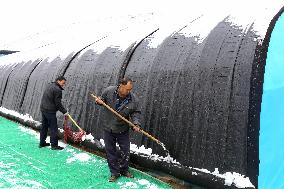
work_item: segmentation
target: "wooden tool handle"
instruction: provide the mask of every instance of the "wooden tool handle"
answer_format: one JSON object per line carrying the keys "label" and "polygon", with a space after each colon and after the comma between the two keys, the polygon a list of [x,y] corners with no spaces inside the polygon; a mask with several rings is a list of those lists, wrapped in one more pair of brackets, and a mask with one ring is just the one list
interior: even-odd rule
{"label": "wooden tool handle", "polygon": [[67,115],[69,118],[79,130],[82,130],[80,127],[74,120],[70,115],[71,114],[67,114]]}

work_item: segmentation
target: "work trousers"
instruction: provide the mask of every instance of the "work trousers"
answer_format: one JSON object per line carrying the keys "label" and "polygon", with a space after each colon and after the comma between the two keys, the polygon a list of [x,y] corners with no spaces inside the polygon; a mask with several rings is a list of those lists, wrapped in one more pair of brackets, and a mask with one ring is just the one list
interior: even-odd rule
{"label": "work trousers", "polygon": [[[104,130],[104,136],[105,148],[107,156],[107,160],[111,175],[116,175],[123,174],[127,172],[129,167],[130,147],[129,135],[129,131],[127,131],[120,133],[115,133],[108,131]],[[120,149],[118,152],[117,150],[116,143],[118,143]]]}
{"label": "work trousers", "polygon": [[51,146],[58,146],[58,127],[57,122],[56,113],[52,113],[42,112],[42,124],[40,132],[40,144],[44,144],[46,141],[48,130],[49,128],[50,132],[50,140]]}

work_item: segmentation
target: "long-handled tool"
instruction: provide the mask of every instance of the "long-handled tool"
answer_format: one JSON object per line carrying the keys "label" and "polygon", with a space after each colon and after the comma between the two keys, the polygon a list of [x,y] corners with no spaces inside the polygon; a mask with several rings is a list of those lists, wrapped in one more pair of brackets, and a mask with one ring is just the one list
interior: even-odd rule
{"label": "long-handled tool", "polygon": [[[74,142],[82,142],[84,139],[84,135],[85,137],[86,133],[74,120],[68,113],[65,117],[64,124],[64,140],[67,144],[68,137],[73,138]],[[67,124],[67,120],[68,118],[72,121],[75,126],[79,129],[79,132],[74,132],[74,133],[72,132],[70,127]]]}
{"label": "long-handled tool", "polygon": [[[102,105],[104,106],[113,113],[117,116],[124,121],[130,125],[128,126],[134,127],[138,127],[136,126],[131,122],[122,116],[112,108],[108,105],[102,101]],[[148,133],[141,129],[138,131],[140,132],[148,137],[160,145],[162,145],[162,146],[165,150],[165,145],[157,139]],[[96,95],[92,94],[91,95],[95,100],[99,99]]]}
{"label": "long-handled tool", "polygon": [[70,114],[67,114],[68,117],[73,123],[80,131],[83,130],[76,122],[71,116]]}

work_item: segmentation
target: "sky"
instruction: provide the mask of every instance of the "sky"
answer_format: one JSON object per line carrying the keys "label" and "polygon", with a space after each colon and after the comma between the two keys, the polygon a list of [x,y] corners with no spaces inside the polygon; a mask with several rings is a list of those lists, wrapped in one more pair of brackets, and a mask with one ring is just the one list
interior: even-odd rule
{"label": "sky", "polygon": [[[42,31],[82,21],[83,20],[94,20],[98,18],[115,17],[122,15],[133,15],[149,13],[153,13],[156,15],[166,15],[171,16],[191,14],[194,12],[212,12],[218,15],[218,9],[228,9],[230,11],[236,10],[240,12],[246,9],[252,11],[257,9],[251,7],[257,7],[263,4],[268,5],[267,1],[263,0],[240,0],[236,1],[222,0],[193,0],[119,0],[52,0],[0,0],[0,16],[1,20],[0,39],[0,50],[2,45],[13,42]],[[283,0],[270,0],[268,4],[279,3]]]}

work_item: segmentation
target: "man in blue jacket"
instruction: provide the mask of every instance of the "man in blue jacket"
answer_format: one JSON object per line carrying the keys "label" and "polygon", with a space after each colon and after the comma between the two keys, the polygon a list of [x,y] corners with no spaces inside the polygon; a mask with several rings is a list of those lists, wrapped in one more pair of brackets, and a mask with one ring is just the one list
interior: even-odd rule
{"label": "man in blue jacket", "polygon": [[[63,148],[64,147],[58,146],[58,127],[57,123],[56,112],[59,111],[66,115],[68,114],[66,109],[63,106],[61,102],[62,98],[62,90],[64,90],[65,82],[66,84],[66,79],[62,76],[61,76],[56,79],[56,81],[49,84],[48,85],[45,90],[42,98],[40,108],[42,115],[42,126],[40,132],[40,142],[39,146],[40,148],[48,146],[50,146],[51,142],[51,149],[54,150],[62,150]],[[50,143],[47,143],[46,142],[48,127],[50,130]]]}
{"label": "man in blue jacket", "polygon": [[[104,139],[108,165],[111,173],[111,177],[109,178],[109,182],[114,182],[118,177],[123,176],[130,178],[135,177],[128,171],[129,165],[130,150],[129,129],[129,125],[105,108],[103,108],[102,113],[103,119],[101,124],[104,129]],[[118,86],[111,86],[106,88],[102,93],[101,97],[96,100],[96,103],[100,105],[104,102],[114,109],[120,114],[127,119],[132,121],[137,127],[131,128],[135,131],[140,131],[140,109],[136,95],[132,93],[133,84],[132,80],[128,78],[125,78],[120,81]],[[119,145],[121,153],[121,157],[119,157],[116,148],[116,142]]]}

